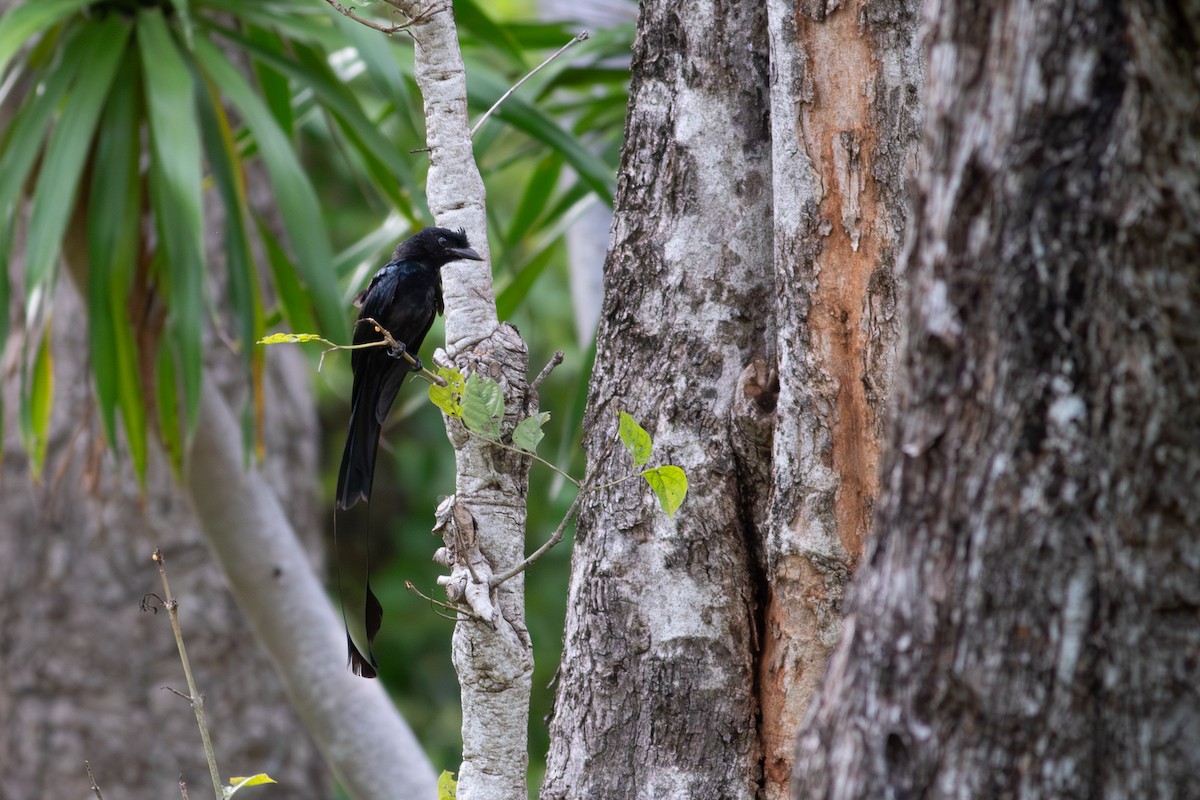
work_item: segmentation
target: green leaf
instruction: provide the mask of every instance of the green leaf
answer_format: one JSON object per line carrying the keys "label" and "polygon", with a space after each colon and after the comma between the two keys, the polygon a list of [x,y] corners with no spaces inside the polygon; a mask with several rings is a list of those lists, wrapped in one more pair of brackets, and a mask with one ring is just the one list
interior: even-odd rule
{"label": "green leaf", "polygon": [[497,439],[500,433],[499,424],[504,412],[504,398],[500,385],[493,380],[473,373],[467,380],[462,402],[462,420],[468,429],[488,438]]}
{"label": "green leaf", "polygon": [[140,151],[138,128],[137,62],[130,50],[124,60],[99,128],[93,167],[87,221],[89,265],[88,276],[89,344],[98,402],[109,441],[116,446],[115,413],[120,409],[127,443],[138,480],[144,483],[147,454],[146,409],[141,387],[140,358],[128,311],[129,296],[140,247],[141,188],[138,167]]}
{"label": "green leaf", "polygon": [[652,440],[648,434],[628,413],[621,411],[619,415],[619,421],[618,434],[621,440],[634,459],[635,467],[641,467],[650,461],[652,446]]}
{"label": "green leaf", "polygon": [[114,14],[98,24],[89,25],[79,41],[77,56],[88,68],[81,70],[72,86],[68,100],[46,146],[33,199],[26,243],[26,296],[30,305],[30,316],[35,320],[40,312],[39,302],[47,300],[52,294],[62,239],[75,206],[75,195],[100,114],[117,70],[129,32],[129,25]]}
{"label": "green leaf", "polygon": [[457,796],[457,783],[450,771],[443,771],[439,778],[437,786],[437,792],[438,800],[456,800]]}
{"label": "green leaf", "polygon": [[544,437],[543,426],[550,418],[550,412],[542,412],[524,419],[513,429],[512,438],[514,446],[532,453],[536,451],[538,445]]}
{"label": "green leaf", "polygon": [[238,71],[214,45],[201,36],[195,42],[197,56],[205,72],[237,108],[254,137],[274,190],[274,196],[283,219],[300,274],[307,286],[308,296],[315,307],[323,331],[334,340],[347,340],[349,331],[331,268],[332,254],[316,193],[291,143],[281,130],[271,112]]}
{"label": "green leaf", "polygon": [[429,396],[431,401],[449,417],[461,419],[463,414],[462,399],[465,388],[465,379],[460,371],[453,368],[439,367],[435,373],[448,382],[445,387],[432,383],[429,388]]}
{"label": "green leaf", "polygon": [[505,55],[516,69],[524,71],[528,68],[525,52],[509,31],[507,25],[499,25],[473,0],[457,0],[454,6],[455,22],[460,31],[468,33],[467,40],[484,43],[489,53],[499,53]]}
{"label": "green leaf", "polygon": [[24,405],[22,416],[25,430],[26,448],[30,455],[32,463],[31,473],[39,480],[43,468],[47,449],[54,387],[53,358],[51,347],[51,328],[48,322],[42,331],[41,342],[28,380],[29,388],[28,396],[22,396]]}
{"label": "green leaf", "polygon": [[39,0],[20,4],[5,13],[0,19],[0,74],[4,73],[10,60],[22,46],[82,7],[91,4],[94,0]]}
{"label": "green leaf", "polygon": [[304,290],[298,279],[296,268],[272,232],[269,223],[260,215],[255,212],[254,216],[258,233],[266,254],[274,285],[277,291],[284,316],[293,328],[310,329],[317,327],[316,320],[311,311],[311,304],[307,301]]}
{"label": "green leaf", "polygon": [[156,9],[138,12],[138,43],[144,67],[143,75],[152,150],[149,178],[150,194],[166,254],[165,272],[169,310],[168,319],[169,338],[174,341],[182,383],[185,430],[194,430],[199,404],[203,364],[204,275],[205,271],[201,160],[202,154],[192,72],[174,40],[161,12]]}
{"label": "green leaf", "polygon": [[663,510],[671,517],[682,504],[688,491],[688,484],[685,472],[680,467],[673,465],[666,465],[647,470],[642,475],[656,495]]}
{"label": "green leaf", "polygon": [[520,201],[511,219],[506,238],[507,242],[514,243],[524,241],[535,223],[545,209],[557,186],[564,162],[561,154],[551,153],[540,160],[527,182]]}
{"label": "green leaf", "polygon": [[159,344],[155,373],[155,396],[160,435],[166,448],[171,466],[177,478],[182,478],[183,455],[185,438],[180,423],[176,369],[176,356],[172,353],[169,339],[163,338]]}
{"label": "green leaf", "polygon": [[[0,353],[4,353],[9,326],[9,304],[11,292],[7,267],[0,259]],[[5,253],[9,251],[14,236],[15,216],[11,216],[6,219],[0,218],[0,253]],[[4,411],[3,392],[0,392],[0,443],[4,440]]]}
{"label": "green leaf", "polygon": [[529,260],[497,294],[496,302],[498,319],[509,319],[527,296],[533,286],[551,262],[561,243],[561,238],[555,237],[548,241],[542,249],[534,253]]}
{"label": "green leaf", "polygon": [[[80,67],[81,61],[68,58],[58,62],[23,105],[17,109],[5,138],[3,154],[0,158],[0,215],[8,217],[15,213],[15,204],[23,191],[27,178],[40,152],[55,114]],[[69,51],[75,49],[83,26],[71,26],[63,37],[62,46]],[[6,247],[2,255],[7,258],[8,251]]]}
{"label": "green leaf", "polygon": [[243,787],[278,783],[263,772],[255,775],[247,777],[231,777],[229,786],[223,787],[224,798],[230,798]]}

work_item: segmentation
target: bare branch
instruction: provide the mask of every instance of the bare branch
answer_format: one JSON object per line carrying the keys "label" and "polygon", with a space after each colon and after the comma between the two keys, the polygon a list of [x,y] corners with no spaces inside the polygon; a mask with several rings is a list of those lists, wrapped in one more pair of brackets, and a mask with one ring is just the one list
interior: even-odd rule
{"label": "bare branch", "polygon": [[95,794],[98,800],[103,800],[103,796],[90,768],[90,764],[89,761],[85,760],[85,769],[89,778],[91,788]]}
{"label": "bare branch", "polygon": [[165,562],[160,549],[156,548],[152,557],[157,564],[161,582],[164,592],[164,605],[167,610],[182,664],[190,695],[189,699],[195,714],[202,740],[204,750],[214,788],[216,800],[223,800],[224,793],[214,751],[208,729],[203,706],[203,699],[196,685],[187,654],[178,618],[178,604],[171,593],[165,569]]}
{"label": "bare branch", "polygon": [[546,365],[530,384],[530,391],[536,391],[553,370],[563,362],[565,353],[561,350],[557,350]]}
{"label": "bare branch", "polygon": [[583,30],[540,64],[529,72],[501,96],[476,123],[469,133],[472,138],[484,123],[502,103],[506,100],[524,83],[539,71],[561,55],[569,48],[576,43],[587,39],[590,35],[588,31]]}
{"label": "bare branch", "polygon": [[562,541],[566,527],[577,512],[581,499],[586,492],[581,490],[572,503],[563,519],[550,538],[532,554],[518,564],[491,578],[489,582],[490,587],[494,587],[508,580],[524,571],[548,552],[556,545]]}

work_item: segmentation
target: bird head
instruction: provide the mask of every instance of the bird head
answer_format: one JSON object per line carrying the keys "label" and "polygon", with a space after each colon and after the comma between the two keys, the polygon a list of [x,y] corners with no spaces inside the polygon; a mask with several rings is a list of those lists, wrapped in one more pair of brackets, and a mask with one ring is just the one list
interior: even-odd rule
{"label": "bird head", "polygon": [[439,227],[427,227],[398,245],[393,255],[393,260],[419,260],[430,266],[437,267],[456,260],[466,260],[483,261],[482,257],[469,245],[464,229],[453,230]]}

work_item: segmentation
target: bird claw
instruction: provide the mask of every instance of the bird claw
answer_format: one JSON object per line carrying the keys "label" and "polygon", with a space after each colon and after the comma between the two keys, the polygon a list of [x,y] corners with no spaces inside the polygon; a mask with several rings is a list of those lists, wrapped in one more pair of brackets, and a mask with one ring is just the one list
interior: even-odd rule
{"label": "bird claw", "polygon": [[401,359],[407,352],[407,348],[403,342],[397,342],[395,347],[389,347],[387,350],[387,355],[392,358]]}

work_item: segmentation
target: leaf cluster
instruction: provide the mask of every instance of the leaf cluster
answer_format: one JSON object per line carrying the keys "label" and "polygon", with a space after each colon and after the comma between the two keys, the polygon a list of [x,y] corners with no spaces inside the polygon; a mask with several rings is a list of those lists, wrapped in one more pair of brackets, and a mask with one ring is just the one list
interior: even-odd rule
{"label": "leaf cluster", "polygon": [[[424,137],[407,36],[384,37],[316,1],[171,0],[152,3],[41,0],[19,4],[0,19],[0,116],[11,120],[0,138],[0,347],[8,330],[9,266],[17,240],[25,241],[21,431],[37,473],[44,460],[53,394],[52,299],[62,253],[82,243],[78,283],[86,288],[89,354],[103,429],[114,446],[121,436],[139,479],[145,477],[149,431],[156,430],[178,469],[195,425],[210,329],[237,354],[248,390],[242,418],[247,452],[261,452],[263,354],[253,343],[279,322],[344,341],[347,328],[346,300],[400,236],[431,221],[424,200]],[[491,217],[502,315],[514,313],[546,268],[561,258],[562,232],[589,202],[611,202],[616,153],[627,90],[627,73],[606,63],[629,46],[629,29],[600,32],[530,80],[481,130],[475,145],[487,182],[503,184],[514,201],[496,205]],[[546,52],[575,34],[563,24],[499,25],[474,1],[455,2],[468,65],[470,108],[480,114]],[[371,210],[368,225],[341,216],[346,206]],[[271,190],[264,203],[255,181]]]}

